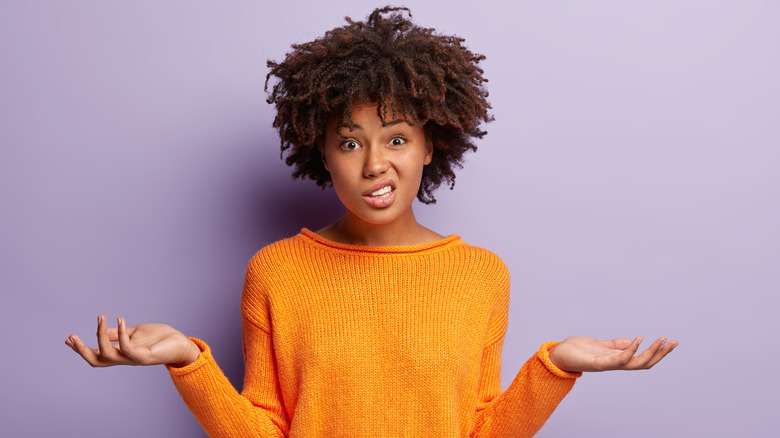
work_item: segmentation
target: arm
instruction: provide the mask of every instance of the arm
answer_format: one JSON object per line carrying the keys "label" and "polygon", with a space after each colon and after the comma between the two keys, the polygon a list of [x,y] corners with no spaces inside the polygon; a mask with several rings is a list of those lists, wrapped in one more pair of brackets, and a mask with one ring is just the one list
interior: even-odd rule
{"label": "arm", "polygon": [[250,262],[247,269],[241,304],[243,344],[245,364],[244,389],[240,395],[218,368],[205,345],[201,343],[203,352],[199,360],[183,368],[168,367],[172,378],[182,397],[205,430],[213,437],[283,437],[289,433],[290,421],[283,406],[281,388],[277,373],[273,342],[266,281],[273,268],[268,268],[267,260],[261,260],[262,250]]}
{"label": "arm", "polygon": [[496,300],[488,325],[486,346],[483,351],[477,406],[473,426],[469,436],[474,437],[531,437],[540,429],[573,386],[580,373],[569,373],[562,371],[553,365],[549,358],[549,351],[556,343],[545,343],[536,354],[526,361],[507,390],[502,392],[501,383],[501,355],[508,323],[510,288],[507,271],[503,276],[497,275],[504,280],[495,287],[497,291]]}
{"label": "arm", "polygon": [[531,437],[540,429],[573,386],[576,378],[584,371],[626,370],[649,369],[659,362],[678,345],[677,341],[666,342],[666,338],[659,338],[641,354],[636,354],[642,337],[632,340],[623,338],[606,341],[585,337],[570,337],[559,343],[548,342],[543,345],[538,352],[525,363],[507,390],[502,393],[501,384],[501,352],[508,322],[509,285],[508,274],[495,276],[504,280],[496,286],[499,293],[488,325],[486,346],[483,351],[477,406],[470,437],[501,437],[508,436]]}
{"label": "arm", "polygon": [[[601,341],[586,337],[572,337],[560,342],[548,342],[542,345],[538,352],[525,363],[508,389],[502,393],[500,380],[501,348],[504,338],[485,348],[483,356],[483,366],[478,396],[479,400],[475,417],[475,424],[470,437],[531,437],[536,434],[573,386],[576,378],[581,376],[583,371],[628,370],[649,369],[660,361],[678,345],[677,341],[666,342],[665,338],[659,338],[641,354],[636,354],[642,337],[632,340],[623,338],[607,341]],[[570,372],[562,369],[575,370]]]}
{"label": "arm", "polygon": [[173,381],[183,399],[210,437],[285,437],[289,428],[289,422],[283,406],[272,347],[271,335],[243,318],[243,337],[246,369],[244,388],[241,394],[237,392],[216,364],[207,345],[201,341],[193,339],[199,346],[202,352],[198,360],[187,366],[180,368],[167,366]]}
{"label": "arm", "polygon": [[[470,437],[532,437],[544,424],[584,371],[628,370],[649,369],[660,361],[678,345],[677,341],[665,342],[665,338],[659,338],[641,354],[636,354],[642,337],[632,340],[623,338],[607,341],[601,341],[586,337],[572,337],[560,342],[548,342],[542,345],[538,352],[525,363],[507,390],[502,393],[500,380],[501,348],[504,338],[485,348],[483,356],[483,366],[478,396],[479,400],[475,417],[475,424]],[[570,372],[563,369],[574,370]]]}
{"label": "arm", "polygon": [[580,373],[568,373],[558,369],[550,362],[548,352],[556,343],[546,342],[535,355],[528,359],[506,391],[501,392],[501,357],[503,338],[485,349],[483,356],[483,367],[478,396],[479,400],[475,417],[475,425],[469,436],[476,437],[532,437],[540,429],[573,386]]}
{"label": "arm", "polygon": [[97,349],[89,348],[75,335],[71,335],[65,343],[94,367],[121,365],[144,365],[165,364],[177,389],[200,423],[211,437],[280,437],[288,435],[289,420],[283,407],[276,367],[269,321],[258,316],[268,314],[267,302],[256,298],[260,293],[255,282],[257,262],[252,262],[248,268],[242,301],[242,329],[246,375],[242,394],[238,393],[216,364],[207,345],[198,339],[190,338],[167,324],[143,324],[127,328],[124,318],[118,318],[118,328],[108,328],[105,316],[98,316]]}
{"label": "arm", "polygon": [[275,365],[270,334],[244,319],[243,333],[246,368],[245,385],[242,395],[238,393],[216,364],[207,345],[198,339],[188,337],[166,324],[145,324],[127,327],[123,318],[119,318],[117,328],[107,328],[105,317],[98,317],[98,349],[88,348],[76,335],[72,335],[65,342],[94,367],[104,367],[118,365],[144,365],[165,364],[180,394],[202,426],[211,437],[281,437],[286,435],[289,423],[282,405]]}
{"label": "arm", "polygon": [[508,323],[509,297],[509,273],[504,264],[500,263],[493,277],[498,282],[485,289],[497,291],[496,299],[488,324],[482,358],[476,410],[469,437],[531,437],[541,428],[560,402],[572,388],[576,379],[585,371],[628,370],[649,369],[659,362],[677,346],[678,342],[659,338],[641,354],[636,354],[642,337],[632,340],[623,338],[606,341],[585,337],[570,337],[559,343],[549,342],[544,344],[537,353],[525,363],[507,390],[502,393],[501,384],[501,353]]}

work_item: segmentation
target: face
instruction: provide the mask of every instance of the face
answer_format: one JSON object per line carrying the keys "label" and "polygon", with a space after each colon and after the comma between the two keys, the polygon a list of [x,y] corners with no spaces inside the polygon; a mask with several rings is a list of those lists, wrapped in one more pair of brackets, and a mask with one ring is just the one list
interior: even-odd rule
{"label": "face", "polygon": [[384,127],[377,113],[377,104],[353,105],[352,118],[355,125],[352,130],[347,126],[337,127],[338,119],[334,117],[327,123],[323,153],[323,159],[339,198],[346,208],[348,215],[367,223],[377,225],[390,224],[405,220],[414,219],[412,205],[421,183],[423,167],[431,162],[433,147],[427,142],[423,128],[406,123],[400,113],[395,121],[387,119]]}

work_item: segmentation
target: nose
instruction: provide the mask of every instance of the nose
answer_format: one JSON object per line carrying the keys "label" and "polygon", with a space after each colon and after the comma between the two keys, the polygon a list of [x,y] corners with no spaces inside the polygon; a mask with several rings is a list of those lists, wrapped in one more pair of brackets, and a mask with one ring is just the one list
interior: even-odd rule
{"label": "nose", "polygon": [[369,147],[365,149],[363,176],[367,178],[374,178],[383,174],[389,169],[389,163],[385,154],[384,148],[380,147]]}

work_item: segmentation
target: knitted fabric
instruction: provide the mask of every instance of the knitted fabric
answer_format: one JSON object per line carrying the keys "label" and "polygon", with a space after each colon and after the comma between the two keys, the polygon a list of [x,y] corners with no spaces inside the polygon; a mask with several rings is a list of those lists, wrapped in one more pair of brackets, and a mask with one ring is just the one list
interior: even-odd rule
{"label": "knitted fabric", "polygon": [[457,235],[427,244],[399,247],[370,247],[339,244],[305,229],[295,236],[269,245],[254,256],[248,266],[241,308],[246,372],[243,391],[239,394],[218,368],[206,343],[193,339],[203,351],[198,360],[182,368],[167,367],[178,391],[210,437],[530,437],[541,427],[580,375],[560,371],[549,361],[548,352],[555,343],[546,343],[526,362],[506,391],[501,390],[501,353],[507,325],[510,279],[504,263],[492,252],[465,244]]}

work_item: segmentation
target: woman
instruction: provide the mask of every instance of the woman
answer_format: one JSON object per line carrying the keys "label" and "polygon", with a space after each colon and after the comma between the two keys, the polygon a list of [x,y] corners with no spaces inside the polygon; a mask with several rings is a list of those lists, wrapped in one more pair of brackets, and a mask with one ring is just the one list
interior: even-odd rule
{"label": "woman", "polygon": [[116,328],[108,328],[105,316],[98,317],[98,349],[89,348],[74,334],[65,342],[93,366],[166,364],[178,391],[211,437],[263,436],[532,436],[540,428],[583,371],[647,369],[655,365],[678,344],[661,338],[637,355],[640,338],[603,341],[579,336],[545,344],[528,360],[508,389],[502,392],[500,380],[501,354],[508,318],[509,276],[505,264],[492,252],[466,244],[457,236],[443,236],[417,222],[412,205],[415,197],[426,204],[435,202],[432,192],[444,181],[452,185],[465,152],[477,149],[472,140],[486,135],[480,125],[491,120],[480,62],[483,58],[462,45],[463,40],[414,25],[400,8],[375,9],[366,22],[352,21],[307,44],[295,45],[282,63],[271,62],[267,85],[274,79],[269,99],[276,107],[282,150],[296,177],[312,178],[321,186],[333,185],[346,211],[341,219],[318,231],[307,230],[262,249],[249,262],[241,306],[246,372],[243,391],[239,394],[222,374],[205,343],[163,324],[144,324],[128,327],[121,317]]}

